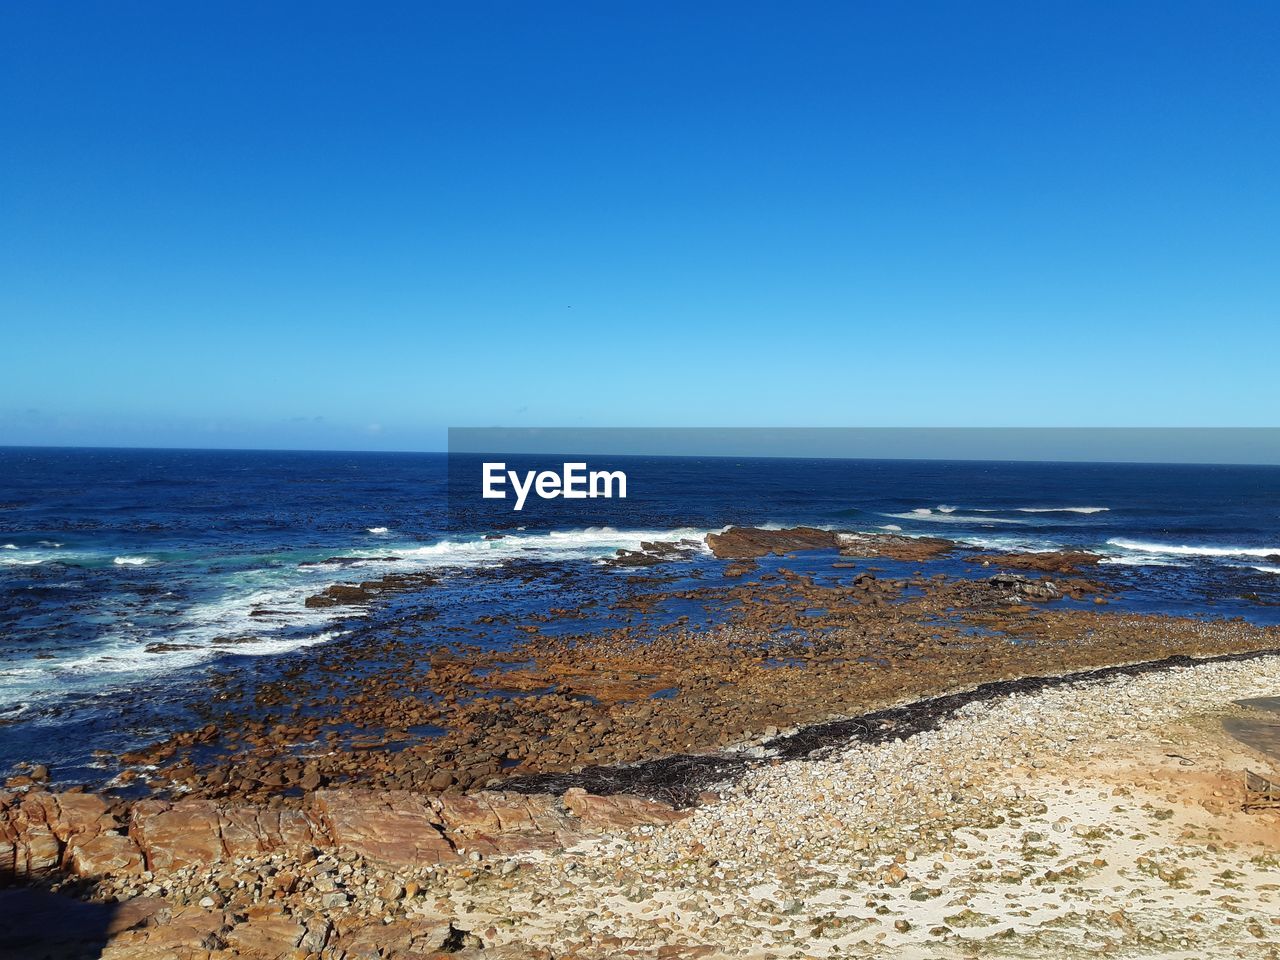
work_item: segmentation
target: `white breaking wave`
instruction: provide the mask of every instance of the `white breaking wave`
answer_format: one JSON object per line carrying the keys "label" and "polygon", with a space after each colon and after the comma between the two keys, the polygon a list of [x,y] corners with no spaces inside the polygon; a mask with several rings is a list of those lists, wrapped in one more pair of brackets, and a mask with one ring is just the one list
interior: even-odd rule
{"label": "white breaking wave", "polygon": [[1017,535],[1013,534],[1000,536],[995,535],[987,536],[961,534],[955,538],[956,541],[986,550],[1027,552],[1031,553],[1044,552],[1055,552],[1063,549],[1065,545],[1029,535]]}
{"label": "white breaking wave", "polygon": [[1252,567],[1252,569],[1259,572],[1275,574],[1280,574],[1280,566],[1257,565]]}
{"label": "white breaking wave", "polygon": [[[305,599],[332,584],[353,580],[353,569],[376,570],[378,574],[491,566],[519,558],[575,559],[598,560],[613,556],[618,549],[639,550],[641,542],[693,539],[705,550],[705,530],[620,530],[602,527],[582,530],[508,534],[495,539],[473,538],[446,539],[433,543],[384,543],[377,548],[356,549],[344,555],[357,561],[340,565],[306,564],[295,567],[285,583],[278,580],[279,573],[261,570],[245,571],[228,583],[225,597],[197,605],[184,613],[185,626],[167,632],[161,639],[175,643],[190,643],[201,649],[169,652],[157,658],[171,662],[224,653],[256,653],[279,652],[319,642],[315,637],[288,635],[300,629],[323,629],[334,620],[364,616],[363,607],[306,608]],[[218,644],[218,637],[253,637],[249,643]]]}
{"label": "white breaking wave", "polygon": [[1063,513],[1092,514],[1111,511],[1109,507],[1076,506],[1070,506],[1066,507],[1031,507],[1015,508],[1017,512],[1032,513]]}
{"label": "white breaking wave", "polygon": [[[48,671],[57,676],[61,690],[77,689],[76,679],[86,680],[90,688],[98,686],[98,676],[115,674],[161,672],[192,665],[219,654],[233,653],[237,655],[256,656],[281,653],[325,642],[337,636],[338,632],[321,632],[303,637],[282,637],[269,635],[230,647],[194,644],[185,649],[173,649],[161,654],[147,653],[144,645],[132,640],[108,640],[100,647],[82,657],[57,661]],[[185,638],[179,633],[170,640],[177,646]]]}
{"label": "white breaking wave", "polygon": [[[78,565],[89,565],[94,566],[106,564],[110,559],[110,554],[104,555],[81,551],[62,551],[51,549],[40,549],[28,547],[15,553],[7,553],[0,557],[0,566],[34,566],[54,562]],[[47,547],[60,547],[64,545],[42,540],[41,544]]]}
{"label": "white breaking wave", "polygon": [[[550,531],[542,533],[513,533],[490,539],[446,539],[431,544],[389,548],[399,559],[398,563],[379,563],[379,569],[394,569],[398,566],[417,568],[465,567],[498,563],[515,558],[544,557],[551,559],[602,559],[612,556],[620,549],[639,550],[642,542],[693,540],[704,552],[707,530],[692,528],[652,530],[619,530],[608,526],[571,531]],[[385,555],[385,550],[376,552],[357,550],[352,556],[372,558]]]}
{"label": "white breaking wave", "polygon": [[384,526],[375,527],[367,528],[367,532],[374,535],[384,535],[389,532],[389,528]]}
{"label": "white breaking wave", "polygon": [[940,505],[936,508],[940,513],[949,514],[954,512],[957,508],[953,506],[945,505]]}
{"label": "white breaking wave", "polygon": [[[92,649],[0,672],[0,700],[39,702],[71,692],[109,691],[111,683],[124,682],[130,674],[144,675],[185,668],[219,655],[254,656],[279,653],[326,642],[340,634],[329,626],[335,619],[363,615],[362,607],[309,609],[303,604],[307,597],[336,581],[332,573],[310,566],[286,583],[279,582],[280,569],[242,571],[223,582],[227,592],[220,598],[192,604],[166,628],[136,630],[126,619],[115,621],[114,629],[102,635]],[[164,649],[148,652],[150,644],[164,644]],[[147,558],[134,557],[120,559],[146,562]]]}
{"label": "white breaking wave", "polygon": [[7,544],[0,545],[0,549],[11,550],[17,550],[20,548],[16,545],[11,543],[5,543]]}
{"label": "white breaking wave", "polygon": [[909,512],[899,513],[884,513],[880,516],[898,519],[940,523],[971,524],[1011,524],[1020,525],[1029,522],[1023,520],[985,516],[976,517],[948,512],[935,513],[931,508],[917,508]]}
{"label": "white breaking wave", "polygon": [[889,531],[898,532],[902,530],[902,526],[895,524],[886,524],[880,526],[879,529]]}
{"label": "white breaking wave", "polygon": [[[256,655],[280,653],[329,641],[340,634],[333,621],[363,616],[363,607],[307,608],[305,599],[332,584],[350,580],[352,565],[305,564],[293,567],[239,571],[223,581],[224,596],[194,604],[182,611],[171,626],[160,630],[129,630],[130,624],[121,622],[92,649],[70,657],[24,663],[0,671],[0,701],[35,702],[71,691],[97,690],[103,683],[124,681],[128,675],[180,669],[220,655]],[[489,540],[477,537],[431,543],[386,544],[380,548],[351,551],[348,556],[362,559],[353,566],[384,571],[411,571],[488,566],[520,558],[604,560],[620,549],[638,550],[644,541],[694,541],[704,553],[706,529],[624,530],[602,527],[575,531],[517,532]],[[118,566],[139,566],[156,560],[145,556],[117,556],[111,562]],[[17,556],[5,556],[0,563],[40,563],[41,559],[22,560]],[[165,648],[147,652],[150,644],[165,644]],[[398,558],[387,562],[388,553]]]}
{"label": "white breaking wave", "polygon": [[1186,556],[1221,557],[1265,557],[1280,555],[1280,547],[1265,547],[1261,548],[1237,546],[1182,545],[1156,543],[1120,538],[1112,538],[1107,541],[1108,545],[1139,553],[1151,555]]}
{"label": "white breaking wave", "polygon": [[1114,556],[1103,558],[1099,563],[1110,565],[1135,566],[1179,566],[1176,562],[1168,558],[1162,558],[1149,554],[1142,555]]}
{"label": "white breaking wave", "polygon": [[1111,508],[1107,507],[1079,506],[1067,506],[1065,507],[1020,507],[998,508],[972,508],[971,512],[978,513],[997,513],[1009,511],[1034,514],[1041,513],[1064,513],[1091,514],[1105,512],[1109,512]]}

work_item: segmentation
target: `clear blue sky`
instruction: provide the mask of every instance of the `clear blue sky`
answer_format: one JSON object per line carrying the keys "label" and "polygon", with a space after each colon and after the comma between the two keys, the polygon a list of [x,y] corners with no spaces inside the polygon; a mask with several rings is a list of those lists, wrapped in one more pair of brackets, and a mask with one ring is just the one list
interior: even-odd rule
{"label": "clear blue sky", "polygon": [[7,3],[0,13],[0,442],[412,449],[440,448],[446,425],[1277,425],[1280,295],[1280,5],[1273,3],[733,3]]}

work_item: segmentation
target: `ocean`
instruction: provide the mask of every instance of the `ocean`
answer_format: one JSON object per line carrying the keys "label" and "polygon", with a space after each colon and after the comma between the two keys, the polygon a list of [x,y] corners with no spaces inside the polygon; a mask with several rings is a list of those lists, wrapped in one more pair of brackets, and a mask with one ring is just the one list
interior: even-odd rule
{"label": "ocean", "polygon": [[[629,571],[608,568],[600,560],[652,540],[696,540],[727,525],[814,525],[848,530],[941,536],[989,549],[1085,548],[1106,555],[1100,573],[1119,589],[1113,609],[1280,623],[1280,467],[721,458],[609,458],[628,473],[627,499],[542,504],[521,513],[476,509],[473,497],[449,496],[450,475],[479,478],[480,459],[427,454],[0,448],[0,772],[25,759],[53,760],[69,777],[93,775],[93,749],[128,749],[191,723],[213,671],[242,671],[264,680],[298,658],[323,662],[326,642],[348,631],[400,630],[412,618],[421,643],[509,643],[515,634],[499,624],[478,631],[477,614],[519,614],[616,594]],[[419,570],[440,573],[438,585],[364,611],[349,607],[309,608],[304,601],[330,584]],[[703,586],[716,582],[723,564],[701,549],[673,565]],[[555,567],[561,576],[519,580],[502,574],[530,564]],[[956,574],[973,575],[973,565],[955,563]],[[601,605],[600,626],[615,617]]]}

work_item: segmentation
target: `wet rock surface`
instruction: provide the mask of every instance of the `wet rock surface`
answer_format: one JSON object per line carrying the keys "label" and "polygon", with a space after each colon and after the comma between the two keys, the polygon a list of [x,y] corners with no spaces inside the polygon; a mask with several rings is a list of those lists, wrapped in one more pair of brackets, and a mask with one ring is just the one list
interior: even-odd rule
{"label": "wet rock surface", "polygon": [[773,553],[783,554],[799,550],[837,549],[838,545],[837,534],[832,531],[809,527],[798,527],[778,530],[747,527],[731,527],[721,533],[708,534],[706,540],[709,549],[717,558],[741,560],[757,558]]}
{"label": "wet rock surface", "polygon": [[[609,784],[681,804],[726,768],[725,751],[763,742],[774,732],[862,715],[900,703],[1026,676],[1045,676],[1179,655],[1197,656],[1280,647],[1280,631],[1238,623],[1099,612],[1110,588],[1082,577],[1001,572],[974,578],[928,572],[928,561],[891,576],[875,566],[885,553],[903,551],[904,536],[734,528],[708,542],[733,554],[804,545],[831,551],[802,572],[790,569],[790,560],[728,560],[740,574],[716,586],[668,586],[670,578],[628,574],[630,586],[610,606],[630,618],[628,626],[572,629],[595,615],[590,607],[553,607],[515,622],[478,624],[512,627],[522,639],[503,649],[421,639],[429,618],[326,644],[322,670],[300,662],[297,671],[252,689],[218,681],[205,726],[122,756],[126,774],[164,794],[295,806],[312,790],[337,787],[454,792],[499,786],[510,778],[564,777],[580,770],[606,771],[580,783],[594,792],[619,792]],[[527,562],[492,572],[514,586],[557,579],[563,571]],[[351,588],[373,601],[419,584],[388,577],[374,594],[365,583]],[[645,556],[675,558],[692,548],[686,542],[645,543]],[[958,549],[950,542],[922,540],[912,548],[937,559]],[[714,621],[698,626],[691,619],[697,610],[715,611]],[[640,765],[671,758],[667,770]]]}
{"label": "wet rock surface", "polygon": [[[306,599],[305,606],[309,608],[322,608],[338,606],[367,604],[385,592],[424,589],[437,582],[435,576],[428,574],[394,574],[375,580],[370,580],[355,584],[333,584],[323,591]],[[341,565],[343,558],[335,558],[325,563]]]}
{"label": "wet rock surface", "polygon": [[839,536],[839,545],[841,554],[848,557],[883,557],[906,562],[925,562],[950,553],[958,548],[956,543],[945,539],[928,537],[911,537],[889,534],[844,533]]}
{"label": "wet rock surface", "polygon": [[1014,552],[1001,553],[983,553],[965,558],[970,562],[979,563],[985,566],[993,565],[1009,569],[1029,570],[1047,573],[1072,574],[1097,565],[1104,558],[1099,554],[1083,551]]}
{"label": "wet rock surface", "polygon": [[619,549],[614,556],[604,561],[606,565],[618,568],[656,566],[687,558],[698,551],[700,545],[697,541],[686,539],[678,541],[642,541],[639,550]]}

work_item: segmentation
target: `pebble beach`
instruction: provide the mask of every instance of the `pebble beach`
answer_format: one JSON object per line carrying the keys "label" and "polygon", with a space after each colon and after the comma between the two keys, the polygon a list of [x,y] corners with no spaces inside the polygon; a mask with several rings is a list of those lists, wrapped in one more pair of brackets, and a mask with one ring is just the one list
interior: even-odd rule
{"label": "pebble beach", "polygon": [[[397,869],[348,853],[241,857],[214,867],[108,878],[97,891],[121,901],[167,905],[108,943],[103,957],[418,957],[439,950],[475,957],[896,957],[1275,956],[1280,940],[1280,811],[1243,810],[1245,768],[1280,778],[1280,763],[1224,733],[1223,720],[1249,712],[1235,702],[1280,691],[1280,656],[1241,662],[1215,663],[1079,684],[968,705],[931,733],[832,751],[827,757],[757,765],[732,786],[671,819],[618,816],[605,832],[561,847],[492,855],[461,848],[457,862]],[[272,877],[292,882],[287,896],[272,893]]]}

